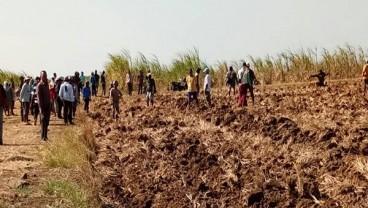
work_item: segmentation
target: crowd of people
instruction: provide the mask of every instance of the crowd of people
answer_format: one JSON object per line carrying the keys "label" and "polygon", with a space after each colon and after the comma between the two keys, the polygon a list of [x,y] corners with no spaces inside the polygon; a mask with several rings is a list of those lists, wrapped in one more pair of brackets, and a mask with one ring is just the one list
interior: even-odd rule
{"label": "crowd of people", "polygon": [[[29,112],[33,117],[33,125],[37,125],[38,119],[41,127],[41,137],[42,141],[47,141],[48,137],[47,132],[51,115],[63,120],[65,125],[72,125],[81,96],[84,103],[84,111],[89,112],[89,106],[92,96],[97,96],[100,84],[102,88],[101,96],[106,98],[106,74],[104,70],[99,76],[96,69],[87,80],[83,73],[75,72],[73,76],[57,77],[56,72],[49,80],[46,71],[41,71],[40,76],[35,77],[34,79],[28,76],[21,76],[19,79],[19,85],[16,90],[14,79],[4,81],[4,85],[0,85],[0,145],[2,144],[3,118],[3,113],[7,116],[15,116],[14,109],[17,98],[20,102],[20,113],[21,121],[26,125],[31,125],[29,117]],[[254,104],[254,85],[257,81],[254,71],[250,68],[250,64],[246,62],[242,64],[242,68],[235,72],[232,66],[228,70],[225,81],[228,88],[228,95],[236,95],[236,86],[238,86],[238,107],[247,106],[247,98],[248,90],[253,106]],[[137,90],[139,95],[145,94],[147,106],[154,106],[154,98],[157,91],[155,80],[149,70],[145,76],[141,69],[137,76]],[[194,100],[198,106],[199,102],[198,98],[200,91],[200,75],[201,69],[197,68],[194,74],[192,69],[189,69],[188,75],[185,79],[187,85],[188,99],[188,109]],[[122,97],[118,81],[111,81],[109,91],[109,97],[112,108],[112,115],[113,119],[119,118],[120,111],[119,107],[119,103]],[[203,84],[203,93],[208,106],[212,107],[211,96],[211,88],[212,80],[209,68],[205,68],[203,72],[205,73]],[[320,70],[318,74],[312,75],[308,78],[318,78],[317,86],[322,87],[326,86],[325,78],[328,74]],[[133,89],[133,77],[131,71],[128,71],[126,75],[126,87],[128,95],[132,95]],[[364,86],[364,94],[366,94],[368,82],[368,60],[363,69],[362,75]]]}

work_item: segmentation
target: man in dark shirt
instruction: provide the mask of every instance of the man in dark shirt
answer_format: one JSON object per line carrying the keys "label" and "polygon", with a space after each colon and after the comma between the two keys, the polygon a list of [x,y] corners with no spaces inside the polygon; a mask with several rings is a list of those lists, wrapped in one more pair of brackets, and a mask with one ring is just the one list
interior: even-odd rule
{"label": "man in dark shirt", "polygon": [[316,82],[317,87],[319,87],[328,86],[325,83],[325,77],[329,74],[327,74],[321,70],[320,70],[318,74],[312,75],[311,74],[310,78],[316,77],[318,80],[318,82]]}
{"label": "man in dark shirt", "polygon": [[106,93],[106,78],[105,71],[103,71],[100,78],[101,78],[102,90],[102,96],[105,97]]}
{"label": "man in dark shirt", "polygon": [[62,119],[62,114],[61,114],[63,106],[63,102],[61,100],[59,96],[59,93],[60,87],[63,81],[63,77],[58,77],[60,78],[57,78],[55,87],[56,99],[56,105],[57,117],[60,119]]}
{"label": "man in dark shirt", "polygon": [[47,75],[46,71],[41,71],[40,76],[41,80],[37,86],[37,90],[36,91],[38,99],[39,108],[41,120],[41,137],[44,142],[48,139],[47,134],[47,132],[49,124],[51,111],[51,107],[50,94],[47,77]]}
{"label": "man in dark shirt", "polygon": [[[20,76],[20,81],[19,86],[16,92],[16,96],[20,97],[20,92],[23,86],[24,82],[24,76]],[[20,107],[20,111],[21,117],[21,121],[24,122],[23,108],[21,104]]]}
{"label": "man in dark shirt", "polygon": [[100,78],[100,77],[97,72],[97,70],[95,70],[95,74],[96,88],[96,97],[98,93],[99,84]]}

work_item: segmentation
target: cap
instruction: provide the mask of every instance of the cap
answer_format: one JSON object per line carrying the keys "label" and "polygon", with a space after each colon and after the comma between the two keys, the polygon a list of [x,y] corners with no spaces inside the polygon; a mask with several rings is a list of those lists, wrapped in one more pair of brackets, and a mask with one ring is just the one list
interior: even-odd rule
{"label": "cap", "polygon": [[28,76],[27,76],[23,79],[25,80],[29,80],[32,79]]}
{"label": "cap", "polygon": [[207,66],[204,70],[205,73],[209,71],[209,68]]}

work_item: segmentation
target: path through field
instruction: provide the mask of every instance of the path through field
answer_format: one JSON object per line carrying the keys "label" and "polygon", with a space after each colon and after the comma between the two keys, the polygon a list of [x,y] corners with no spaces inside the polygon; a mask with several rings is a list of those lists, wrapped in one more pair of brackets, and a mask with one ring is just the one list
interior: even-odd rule
{"label": "path through field", "polygon": [[[40,126],[38,122],[37,126],[23,124],[20,120],[20,116],[4,116],[4,128],[3,141],[4,145],[0,146],[0,207],[46,207],[46,205],[58,205],[58,200],[52,197],[45,195],[42,188],[45,181],[53,176],[53,170],[44,166],[42,162],[41,151],[42,147],[45,143],[41,141],[40,134]],[[49,130],[49,138],[52,139],[58,138],[65,128],[62,120],[57,120],[52,115]],[[33,118],[30,114],[31,123],[33,124]],[[19,108],[15,110],[18,115],[19,113]]]}

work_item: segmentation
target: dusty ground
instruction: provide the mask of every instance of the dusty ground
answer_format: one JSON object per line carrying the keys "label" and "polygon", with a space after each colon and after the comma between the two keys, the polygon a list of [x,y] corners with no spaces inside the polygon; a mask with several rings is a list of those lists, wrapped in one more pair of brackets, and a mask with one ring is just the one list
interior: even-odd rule
{"label": "dusty ground", "polygon": [[95,166],[97,171],[103,176],[103,186],[100,195],[103,202],[112,207],[247,207],[251,206],[278,207],[368,207],[368,100],[361,95],[360,85],[350,82],[331,83],[331,88],[318,89],[310,85],[303,85],[283,87],[279,86],[256,92],[257,101],[254,107],[238,108],[234,97],[228,98],[224,92],[213,95],[214,105],[211,109],[205,106],[202,94],[199,108],[186,109],[185,93],[163,93],[156,95],[156,108],[146,108],[141,96],[125,97],[121,107],[123,112],[119,121],[115,122],[110,118],[111,108],[106,100],[101,100],[98,104],[93,106],[90,116],[96,120],[94,129],[100,148]]}
{"label": "dusty ground", "polygon": [[[0,146],[0,207],[42,207],[63,205],[62,199],[58,199],[48,196],[43,193],[42,187],[45,181],[56,176],[62,175],[55,169],[51,169],[45,166],[42,161],[41,152],[42,146],[45,145],[41,140],[40,135],[40,125],[35,126],[31,125],[25,125],[20,121],[19,108],[14,111],[19,116],[4,116],[4,128],[3,141],[4,145]],[[62,134],[66,127],[63,125],[63,121],[55,119],[52,115],[49,130],[49,139],[58,139],[58,135]],[[29,118],[33,121],[33,116]]]}

